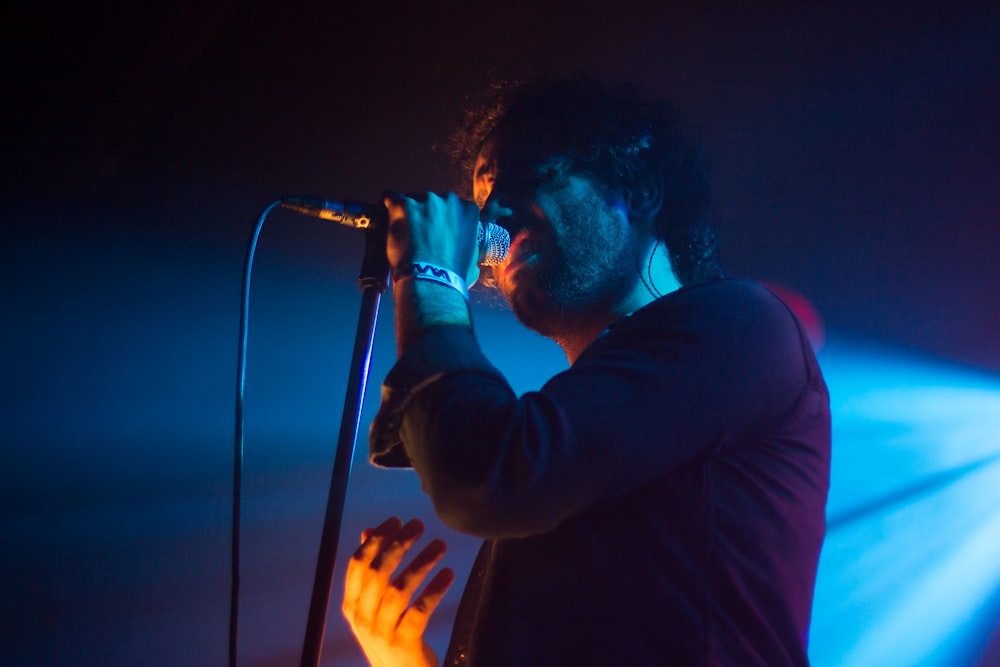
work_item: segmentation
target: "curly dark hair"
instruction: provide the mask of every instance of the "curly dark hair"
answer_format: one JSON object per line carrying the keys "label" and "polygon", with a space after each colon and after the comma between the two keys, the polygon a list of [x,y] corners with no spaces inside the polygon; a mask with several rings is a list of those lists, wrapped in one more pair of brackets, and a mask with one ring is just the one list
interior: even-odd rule
{"label": "curly dark hair", "polygon": [[455,173],[461,192],[468,194],[470,173],[486,140],[496,129],[513,126],[541,129],[559,151],[572,159],[571,169],[590,175],[606,187],[628,190],[652,179],[663,182],[663,203],[656,216],[656,232],[668,249],[675,275],[683,286],[720,278],[717,231],[710,219],[710,190],[707,164],[701,148],[686,138],[678,111],[664,102],[647,100],[629,83],[606,85],[586,76],[552,81],[494,83],[470,107],[445,147],[459,173]]}

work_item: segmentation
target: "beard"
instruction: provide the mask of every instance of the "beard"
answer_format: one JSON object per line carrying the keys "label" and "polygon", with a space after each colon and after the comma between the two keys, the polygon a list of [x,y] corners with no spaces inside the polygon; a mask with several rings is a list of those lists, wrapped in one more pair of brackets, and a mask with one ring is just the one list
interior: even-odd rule
{"label": "beard", "polygon": [[558,340],[596,317],[606,317],[631,290],[637,281],[635,241],[627,220],[598,193],[591,191],[590,196],[562,203],[559,216],[549,221],[551,230],[540,244],[537,256],[519,270],[511,282],[501,281],[500,286],[515,315],[522,324],[544,336]]}

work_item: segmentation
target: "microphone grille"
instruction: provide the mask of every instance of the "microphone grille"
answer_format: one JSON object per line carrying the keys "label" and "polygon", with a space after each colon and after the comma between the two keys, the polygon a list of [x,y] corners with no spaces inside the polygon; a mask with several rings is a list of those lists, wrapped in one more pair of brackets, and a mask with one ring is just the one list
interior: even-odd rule
{"label": "microphone grille", "polygon": [[506,229],[493,223],[480,223],[478,233],[478,243],[480,251],[480,259],[479,264],[486,266],[500,265],[505,259],[508,253],[510,244],[510,236]]}

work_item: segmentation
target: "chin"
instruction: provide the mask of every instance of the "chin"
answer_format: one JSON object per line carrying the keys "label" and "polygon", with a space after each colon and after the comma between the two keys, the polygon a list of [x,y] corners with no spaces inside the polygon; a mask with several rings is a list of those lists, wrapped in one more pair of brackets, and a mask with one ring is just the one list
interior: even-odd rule
{"label": "chin", "polygon": [[501,285],[501,289],[515,317],[526,327],[546,337],[551,337],[554,332],[554,321],[553,309],[545,295],[544,291],[523,281],[518,281],[515,285],[505,284]]}

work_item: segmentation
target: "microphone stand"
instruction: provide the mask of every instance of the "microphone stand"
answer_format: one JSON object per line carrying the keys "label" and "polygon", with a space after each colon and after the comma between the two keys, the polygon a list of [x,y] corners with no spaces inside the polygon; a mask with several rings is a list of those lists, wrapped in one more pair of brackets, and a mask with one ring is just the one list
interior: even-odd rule
{"label": "microphone stand", "polygon": [[373,341],[380,299],[388,284],[389,266],[386,252],[388,219],[383,215],[365,230],[365,252],[358,280],[362,295],[360,311],[332,475],[306,629],[300,665],[304,667],[319,667],[326,625],[347,486],[350,474],[370,364]]}

